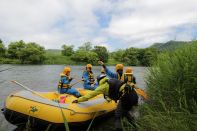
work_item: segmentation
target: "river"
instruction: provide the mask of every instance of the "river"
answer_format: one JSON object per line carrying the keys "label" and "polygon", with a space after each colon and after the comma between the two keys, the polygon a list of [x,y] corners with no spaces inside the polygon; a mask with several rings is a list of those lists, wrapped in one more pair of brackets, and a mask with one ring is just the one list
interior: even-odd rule
{"label": "river", "polygon": [[[15,80],[32,89],[32,90],[39,91],[52,91],[57,90],[57,84],[59,80],[60,76],[59,75],[62,71],[65,66],[63,65],[0,65],[0,71],[5,70],[5,71],[0,72],[0,106],[2,109],[5,98],[11,93],[15,91],[23,90],[24,89],[17,85],[10,82],[11,80]],[[143,89],[145,88],[144,76],[146,68],[144,67],[131,67],[133,68],[135,77],[136,77],[137,85]],[[0,112],[0,130],[12,131],[15,127],[7,122],[2,114]],[[80,79],[85,68],[85,66],[71,66],[72,70],[71,72],[71,76],[74,76]],[[99,75],[101,67],[99,66],[93,66],[93,71],[95,75],[95,78],[98,74]],[[115,66],[110,66],[109,69],[113,71],[115,70]],[[82,83],[80,83],[75,85],[75,87],[82,87]],[[105,126],[104,123],[100,125],[98,126]],[[71,82],[76,82],[76,79]],[[11,69],[7,70],[6,69],[10,68]]]}

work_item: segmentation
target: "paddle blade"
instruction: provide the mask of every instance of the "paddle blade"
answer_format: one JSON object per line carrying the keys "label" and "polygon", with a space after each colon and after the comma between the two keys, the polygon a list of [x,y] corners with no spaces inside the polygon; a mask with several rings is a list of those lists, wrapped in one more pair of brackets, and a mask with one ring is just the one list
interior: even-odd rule
{"label": "paddle blade", "polygon": [[136,90],[137,94],[141,95],[146,101],[148,98],[148,97],[144,90],[137,88],[135,88],[135,92]]}

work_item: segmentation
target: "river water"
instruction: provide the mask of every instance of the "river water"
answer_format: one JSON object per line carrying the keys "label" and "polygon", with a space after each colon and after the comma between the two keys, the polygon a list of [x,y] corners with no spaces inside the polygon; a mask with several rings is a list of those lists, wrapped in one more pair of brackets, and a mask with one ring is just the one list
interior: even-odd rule
{"label": "river water", "polygon": [[[17,85],[10,82],[11,80],[15,80],[32,89],[32,90],[39,91],[45,91],[43,92],[50,91],[56,91],[57,89],[57,84],[60,78],[59,74],[63,70],[65,66],[63,65],[0,65],[0,108],[1,106],[2,109],[5,98],[11,93],[15,91],[23,90],[23,88]],[[131,67],[133,68],[135,77],[136,77],[137,85],[143,89],[145,88],[144,76],[146,68],[144,67]],[[2,114],[0,112],[0,130],[4,130],[9,131],[13,130],[15,127],[7,122]],[[85,66],[71,66],[72,70],[71,72],[71,76],[75,76],[77,79],[81,79],[82,74],[85,68]],[[100,74],[100,71],[101,67],[99,66],[93,66],[93,71],[95,75],[95,77]],[[82,87],[82,83],[78,83],[80,84],[77,84],[72,88],[77,87]],[[111,66],[108,68],[112,71],[116,70],[114,66]],[[72,80],[71,84],[75,82],[78,80]],[[98,126],[106,126],[102,124]],[[1,70],[6,70],[2,72],[1,71]],[[11,68],[8,70],[5,69]]]}

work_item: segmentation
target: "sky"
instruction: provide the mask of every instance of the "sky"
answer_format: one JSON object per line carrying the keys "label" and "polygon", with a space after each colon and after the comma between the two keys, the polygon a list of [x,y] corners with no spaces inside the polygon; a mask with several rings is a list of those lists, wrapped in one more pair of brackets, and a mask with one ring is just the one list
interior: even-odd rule
{"label": "sky", "polygon": [[73,45],[77,48],[86,42],[90,42],[94,45],[99,45],[106,46],[111,51],[119,49],[123,49],[131,47],[144,48],[148,47],[154,43],[161,42],[166,42],[170,40],[188,41],[190,40],[197,39],[197,0],[0,0],[0,38],[6,46],[11,42],[16,41],[23,40],[26,42],[35,42],[43,46],[47,49],[61,49],[62,44]]}

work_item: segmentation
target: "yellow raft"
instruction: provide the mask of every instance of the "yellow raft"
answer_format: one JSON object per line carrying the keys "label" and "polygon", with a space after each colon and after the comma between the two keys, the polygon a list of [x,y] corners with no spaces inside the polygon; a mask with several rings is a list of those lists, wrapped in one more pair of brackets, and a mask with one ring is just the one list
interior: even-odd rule
{"label": "yellow raft", "polygon": [[[7,120],[8,121],[13,124],[18,125],[22,123],[27,123],[28,119],[30,118],[37,122],[37,125],[46,125],[51,124],[60,125],[64,125],[64,119],[63,115],[64,115],[68,124],[78,124],[86,122],[91,120],[95,117],[98,117],[106,115],[114,111],[116,107],[116,103],[113,101],[108,102],[104,99],[103,95],[99,95],[93,98],[88,101],[79,103],[77,104],[71,102],[77,98],[72,95],[66,94],[59,94],[56,92],[36,92],[38,93],[36,94],[29,91],[23,90],[12,94],[8,96],[5,102],[5,106],[3,110],[4,115]],[[78,88],[76,89],[83,95],[92,91]],[[40,96],[38,95],[37,94],[40,94]]]}

